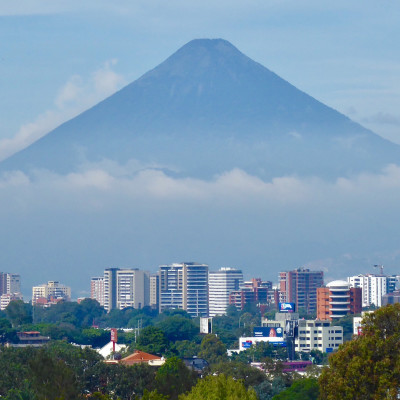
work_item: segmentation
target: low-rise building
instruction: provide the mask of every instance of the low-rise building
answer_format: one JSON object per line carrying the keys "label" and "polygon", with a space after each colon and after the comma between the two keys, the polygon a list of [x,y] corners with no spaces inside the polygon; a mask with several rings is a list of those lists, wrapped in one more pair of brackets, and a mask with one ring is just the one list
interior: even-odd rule
{"label": "low-rise building", "polygon": [[44,345],[50,341],[50,337],[41,335],[42,334],[38,331],[27,331],[23,332],[17,332],[18,339],[18,343],[14,344],[9,344],[9,346],[14,347],[40,347]]}
{"label": "low-rise building", "polygon": [[117,364],[130,365],[141,364],[145,363],[151,366],[162,366],[165,362],[165,358],[161,357],[144,352],[143,351],[135,350],[134,353],[130,355],[119,360],[108,360],[104,362],[111,364]]}
{"label": "low-rise building", "polygon": [[343,344],[343,327],[339,326],[331,326],[330,322],[318,320],[298,320],[298,335],[295,339],[295,351],[308,352],[312,350],[319,350],[323,352],[332,352],[338,349],[341,344]]}
{"label": "low-rise building", "polygon": [[0,310],[5,310],[11,301],[18,300],[23,300],[23,297],[21,293],[14,293],[10,294],[2,294],[0,297]]}

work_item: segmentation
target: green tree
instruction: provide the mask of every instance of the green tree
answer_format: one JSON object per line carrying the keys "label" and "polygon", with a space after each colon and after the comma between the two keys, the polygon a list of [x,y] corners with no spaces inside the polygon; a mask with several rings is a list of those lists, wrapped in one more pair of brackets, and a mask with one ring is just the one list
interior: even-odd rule
{"label": "green tree", "polygon": [[116,396],[122,400],[132,400],[136,398],[136,396],[142,396],[145,390],[150,390],[154,388],[155,372],[155,368],[144,363],[130,366],[126,366],[121,364],[113,365],[108,365],[101,363],[104,365],[98,365],[97,375],[103,378],[102,386],[99,391],[111,395],[114,400]]}
{"label": "green tree", "polygon": [[8,319],[11,323],[13,327],[18,327],[24,324],[30,323],[32,322],[31,309],[30,311],[31,306],[25,303],[21,300],[12,300],[8,305],[5,310]]}
{"label": "green tree", "polygon": [[11,389],[20,389],[24,388],[26,379],[27,381],[29,374],[28,361],[35,356],[36,349],[31,347],[25,348],[2,347],[0,353],[0,368],[1,372],[0,377],[0,396],[6,396]]}
{"label": "green tree", "polygon": [[81,398],[77,380],[73,370],[62,360],[53,357],[48,354],[45,349],[40,349],[28,363],[30,371],[29,375],[32,385],[33,390],[37,395],[38,400],[52,400],[75,399]]}
{"label": "green tree", "polygon": [[343,339],[344,341],[348,341],[352,339],[353,335],[353,319],[354,315],[348,315],[344,317],[337,320],[332,323],[333,326],[342,326],[343,328]]}
{"label": "green tree", "polygon": [[197,385],[192,388],[191,392],[186,395],[179,396],[179,400],[257,400],[257,395],[253,389],[246,389],[244,385],[241,381],[238,381],[231,377],[227,377],[223,374],[219,375],[213,376],[208,376],[197,383]]}
{"label": "green tree", "polygon": [[11,324],[9,320],[5,318],[0,318],[0,343],[4,344],[4,343],[8,342],[15,343],[19,340],[18,339],[16,332],[18,332],[14,329],[13,329]]}
{"label": "green tree", "polygon": [[156,327],[160,328],[165,334],[168,340],[172,342],[179,340],[192,340],[197,333],[199,332],[199,328],[194,324],[192,320],[179,315],[174,315],[166,318],[156,325]]}
{"label": "green tree", "polygon": [[163,395],[156,390],[150,391],[149,391],[145,389],[142,397],[137,397],[137,400],[168,400],[168,397]]}
{"label": "green tree", "polygon": [[110,341],[110,332],[105,330],[99,329],[90,328],[86,328],[81,331],[81,339],[78,343],[83,344],[90,345],[95,348],[100,348],[102,347]]}
{"label": "green tree", "polygon": [[240,362],[230,361],[228,362],[222,362],[211,366],[208,372],[209,375],[217,375],[224,374],[233,378],[236,380],[241,380],[247,389],[249,387],[254,387],[258,385],[262,382],[267,379],[266,374],[259,369],[251,366],[247,364]]}
{"label": "green tree", "polygon": [[137,349],[141,350],[148,353],[153,354],[160,355],[165,354],[169,346],[169,342],[164,333],[160,328],[150,326],[143,329],[140,334],[136,343],[131,345],[130,350],[133,350],[133,346]]}
{"label": "green tree", "polygon": [[172,400],[177,399],[179,394],[184,393],[190,390],[197,380],[197,374],[188,368],[186,366],[182,360],[176,357],[172,357],[167,359],[165,363],[158,369],[156,376],[156,389],[162,394],[169,397]]}
{"label": "green tree", "polygon": [[362,335],[351,341],[347,342],[339,348],[338,352],[329,357],[329,367],[324,368],[319,380],[321,393],[320,398],[324,400],[337,399],[350,399],[354,400],[361,399],[365,400],[372,399],[397,399],[400,393],[400,303],[383,307],[365,317],[362,324]]}
{"label": "green tree", "polygon": [[319,395],[319,389],[318,382],[316,378],[304,378],[295,381],[291,386],[273,397],[273,400],[317,400]]}
{"label": "green tree", "polygon": [[219,363],[217,362],[227,361],[228,359],[226,351],[226,347],[222,341],[214,334],[209,334],[203,337],[200,347],[199,357],[204,359],[210,364]]}
{"label": "green tree", "polygon": [[182,341],[177,341],[172,345],[170,349],[172,354],[176,355],[181,358],[190,358],[195,356],[199,353],[200,349],[200,345],[196,343],[193,341],[184,340]]}

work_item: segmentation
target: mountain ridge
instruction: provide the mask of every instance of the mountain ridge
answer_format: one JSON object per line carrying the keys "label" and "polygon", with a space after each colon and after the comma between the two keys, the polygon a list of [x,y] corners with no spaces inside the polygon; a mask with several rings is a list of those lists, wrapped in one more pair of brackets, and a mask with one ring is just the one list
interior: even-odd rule
{"label": "mountain ridge", "polygon": [[159,65],[106,99],[61,125],[31,145],[0,163],[0,170],[43,168],[62,173],[78,170],[85,163],[110,159],[123,164],[133,158],[145,165],[159,165],[169,173],[176,170],[183,176],[209,177],[237,167],[266,179],[279,175],[317,175],[325,177],[345,176],[367,170],[378,170],[388,163],[399,161],[400,147],[382,138],[298,89],[265,67],[249,58],[224,39],[196,39],[183,46]]}

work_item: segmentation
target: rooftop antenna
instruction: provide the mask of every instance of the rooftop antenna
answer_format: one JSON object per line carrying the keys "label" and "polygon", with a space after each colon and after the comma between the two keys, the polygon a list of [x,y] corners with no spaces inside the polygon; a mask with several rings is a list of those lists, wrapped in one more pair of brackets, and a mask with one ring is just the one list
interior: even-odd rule
{"label": "rooftop antenna", "polygon": [[375,264],[374,267],[375,268],[379,268],[380,270],[380,275],[383,275],[383,271],[384,267],[383,265],[379,265]]}

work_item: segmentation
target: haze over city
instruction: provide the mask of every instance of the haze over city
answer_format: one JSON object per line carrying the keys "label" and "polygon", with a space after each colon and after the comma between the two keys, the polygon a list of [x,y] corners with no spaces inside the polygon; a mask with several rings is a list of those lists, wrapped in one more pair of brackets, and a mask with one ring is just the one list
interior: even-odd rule
{"label": "haze over city", "polygon": [[[362,169],[322,177],[320,168],[304,173],[300,159],[298,170],[262,174],[238,165],[203,176],[164,169],[164,164],[144,162],[134,157],[124,163],[112,159],[88,160],[77,169],[62,172],[47,168],[27,170],[15,165],[0,177],[1,270],[21,273],[24,293],[29,296],[31,286],[56,279],[73,287],[75,297],[88,295],[90,277],[99,275],[107,267],[136,267],[156,272],[160,264],[185,261],[207,263],[213,269],[230,266],[241,268],[246,275],[277,281],[277,272],[303,266],[324,270],[326,281],[372,270],[374,264],[384,264],[387,274],[397,273],[400,260],[399,234],[400,161],[391,158],[386,165],[371,165]],[[120,2],[115,6],[102,1],[74,2],[22,1],[17,4],[0,4],[2,44],[0,52],[0,70],[3,76],[0,97],[0,159],[4,160],[60,125],[111,95],[161,63],[188,42],[200,38],[224,38],[243,53],[309,95],[393,143],[400,143],[400,121],[399,52],[394,39],[400,35],[398,23],[400,5],[394,2],[382,5],[372,1],[352,4],[342,1],[329,5],[314,1],[254,2],[244,5],[238,2],[190,2],[186,4],[153,2]],[[202,159],[192,150],[185,157],[186,165],[198,165]],[[224,161],[225,147],[203,151]],[[304,135],[291,130],[295,148]],[[337,158],[327,164],[340,166],[344,160]],[[63,161],[61,151],[53,158]]]}

